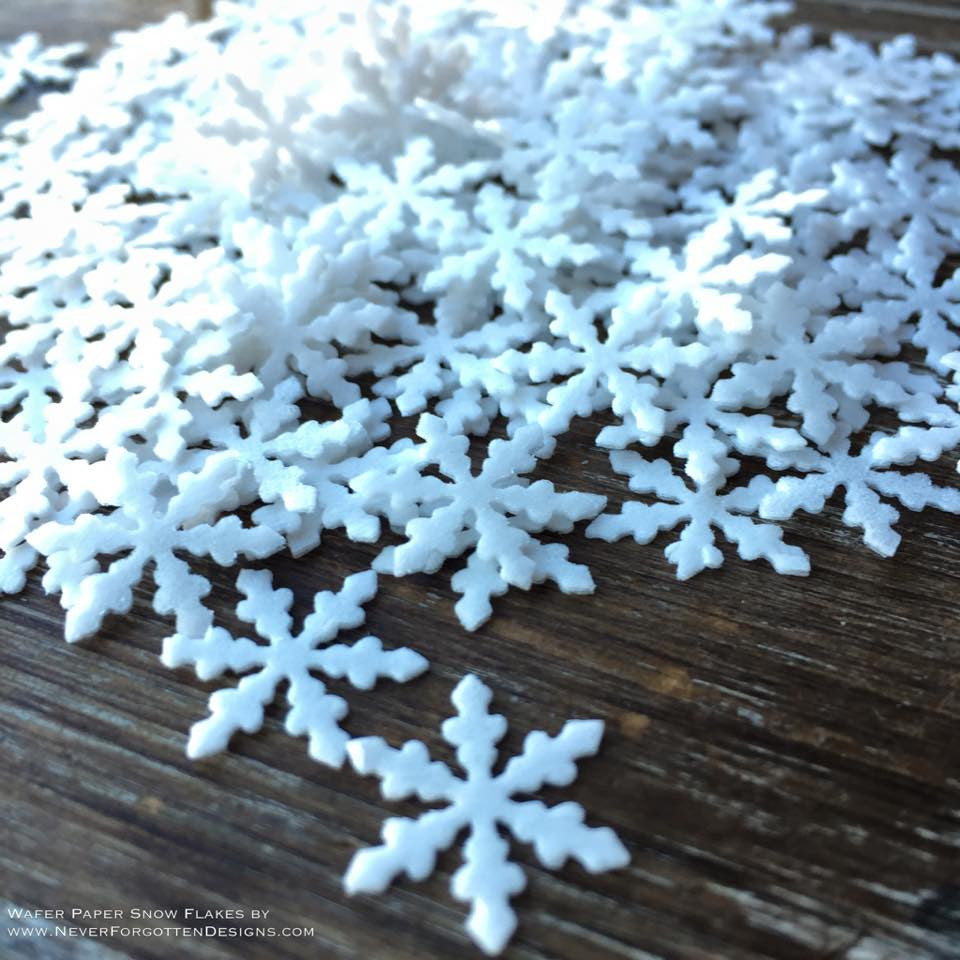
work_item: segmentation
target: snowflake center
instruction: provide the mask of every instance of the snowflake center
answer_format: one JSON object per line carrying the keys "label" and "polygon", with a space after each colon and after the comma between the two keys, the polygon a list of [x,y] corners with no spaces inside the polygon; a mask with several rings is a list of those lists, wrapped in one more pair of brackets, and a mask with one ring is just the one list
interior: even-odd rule
{"label": "snowflake center", "polygon": [[585,353],[586,361],[584,365],[584,370],[588,369],[606,373],[620,370],[627,366],[624,360],[622,347],[613,343],[608,339],[602,341],[598,340],[595,346],[591,347],[589,351]]}
{"label": "snowflake center", "polygon": [[453,797],[457,809],[473,822],[495,820],[498,812],[504,804],[510,802],[509,790],[504,786],[500,777],[494,777],[484,771],[483,773],[471,773],[467,781],[459,781]]}

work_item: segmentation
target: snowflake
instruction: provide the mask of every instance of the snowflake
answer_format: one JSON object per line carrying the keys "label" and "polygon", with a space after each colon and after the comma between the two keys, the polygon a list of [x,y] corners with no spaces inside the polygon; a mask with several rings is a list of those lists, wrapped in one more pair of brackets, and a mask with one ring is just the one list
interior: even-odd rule
{"label": "snowflake", "polygon": [[[454,280],[482,279],[501,293],[504,306],[522,312],[546,284],[547,270],[565,262],[579,265],[590,261],[600,254],[593,244],[576,242],[560,228],[566,212],[563,204],[524,203],[511,197],[501,187],[486,183],[477,193],[473,208],[472,227],[461,231],[456,237],[455,244],[443,253],[437,266],[424,275],[422,285],[424,292],[433,293],[443,290]],[[574,204],[566,202],[568,208]]]}
{"label": "snowflake", "polygon": [[[14,594],[20,592],[26,584],[28,574],[38,562],[39,553],[17,533],[10,535],[10,531],[5,529],[0,540],[0,594]],[[74,491],[69,494],[62,493],[50,499],[39,501],[41,512],[35,517],[46,522],[55,521],[64,524],[71,524],[76,517],[96,507],[96,502],[91,494]],[[13,504],[14,496],[5,500],[5,504]],[[1,523],[6,524],[6,516]]]}
{"label": "snowflake", "polygon": [[744,293],[763,279],[780,273],[790,261],[784,254],[770,253],[754,255],[746,251],[726,259],[726,236],[717,236],[720,231],[710,230],[689,240],[678,257],[667,247],[652,247],[641,241],[628,243],[626,248],[631,260],[630,272],[644,279],[646,288],[662,293],[666,305],[681,315],[689,303],[696,310],[696,324],[706,332],[718,329],[727,334],[747,333],[752,329],[753,319],[749,310],[742,304]]}
{"label": "snowflake", "polygon": [[636,441],[651,447],[665,435],[680,434],[673,448],[674,455],[684,461],[684,470],[695,483],[704,486],[723,480],[729,454],[734,451],[747,455],[757,456],[763,453],[804,449],[806,441],[795,429],[776,425],[772,416],[764,414],[747,414],[723,409],[710,394],[716,380],[716,367],[724,362],[722,358],[697,368],[678,368],[657,393],[655,404],[665,412],[662,432],[646,432],[630,421],[601,429],[597,439],[598,446],[614,449],[624,449]]}
{"label": "snowflake", "polygon": [[249,220],[234,231],[242,255],[257,263],[256,279],[260,282],[242,296],[241,303],[256,319],[246,338],[240,338],[242,349],[257,358],[258,377],[264,385],[274,385],[296,371],[304,377],[309,395],[329,401],[342,408],[361,399],[359,387],[348,378],[348,363],[332,343],[332,331],[354,324],[365,333],[369,324],[388,324],[376,332],[387,332],[394,313],[375,284],[390,281],[400,265],[393,259],[374,253],[367,242],[356,241],[335,256],[323,245],[311,245],[299,252],[292,249],[280,231],[268,224]]}
{"label": "snowflake", "polygon": [[[131,417],[124,407],[107,408],[91,425],[84,425],[94,412],[91,404],[59,400],[45,405],[37,412],[26,406],[5,424],[0,443],[0,488],[5,495],[0,504],[0,549],[22,574],[33,566],[37,553],[25,543],[26,538],[58,512],[63,522],[72,524],[78,516],[92,508],[84,502],[91,491],[92,474],[87,473],[89,464],[101,460],[105,452],[123,443],[126,437],[141,428],[143,421]],[[22,587],[22,577],[18,573],[9,583]],[[69,495],[68,503],[63,503],[64,487]],[[71,512],[71,503],[78,507]],[[8,585],[5,592],[15,589]]]}
{"label": "snowflake", "polygon": [[733,409],[743,406],[766,407],[775,396],[787,393],[787,408],[802,418],[802,431],[817,442],[827,442],[838,425],[835,416],[839,404],[830,388],[835,386],[855,400],[870,401],[899,410],[904,418],[932,416],[936,404],[929,395],[909,392],[896,378],[885,376],[885,368],[861,359],[887,351],[900,321],[895,312],[878,310],[826,320],[813,316],[796,291],[777,283],[767,293],[762,304],[762,334],[750,351],[758,358],[733,362],[729,379],[719,380],[711,394],[720,406]]}
{"label": "snowflake", "polygon": [[251,89],[237,74],[225,73],[223,79],[225,100],[233,96],[226,117],[221,121],[208,121],[200,131],[229,143],[231,158],[245,174],[247,190],[253,193],[265,192],[275,180],[294,178],[299,182],[309,182],[315,164],[302,148],[303,125],[309,109],[305,96],[280,83],[268,90]]}
{"label": "snowflake", "polygon": [[[43,581],[48,592],[60,591],[62,605],[67,611],[65,633],[71,643],[95,633],[108,613],[128,612],[133,602],[133,588],[142,580],[145,566],[152,561],[157,589],[152,605],[158,613],[175,613],[179,630],[204,630],[210,615],[199,602],[211,589],[206,579],[191,572],[188,564],[176,555],[177,550],[210,557],[223,567],[232,565],[240,554],[257,560],[278,551],[284,540],[268,527],[244,527],[237,515],[226,515],[212,524],[194,522],[202,514],[226,510],[235,504],[233,490],[239,466],[233,459],[211,460],[200,472],[179,474],[172,494],[165,489],[169,485],[163,474],[141,466],[133,452],[115,448],[102,461],[88,466],[87,485],[101,506],[116,508],[106,513],[84,512],[70,523],[50,521],[33,530],[25,540],[47,558],[49,569]],[[103,570],[97,558],[122,553]]]}
{"label": "snowflake", "polygon": [[[910,323],[916,317],[910,344],[925,351],[927,365],[941,373],[947,370],[942,358],[960,347],[960,326],[954,320],[960,310],[960,269],[953,269],[940,284],[931,264],[918,264],[907,278],[886,266],[884,260],[879,260],[863,251],[855,251],[833,258],[831,264],[838,272],[849,274],[855,281],[858,306],[865,311],[885,310],[902,323]],[[855,297],[849,290],[844,297],[850,303]]]}
{"label": "snowflake", "polygon": [[372,435],[377,437],[386,432],[387,404],[383,401],[358,400],[344,408],[339,418],[322,423],[316,420],[302,420],[297,402],[304,396],[303,386],[297,378],[290,377],[277,385],[269,395],[259,397],[248,405],[238,402],[223,403],[215,409],[200,406],[192,417],[191,434],[208,449],[221,451],[220,455],[237,462],[241,469],[240,483],[250,485],[250,499],[256,498],[266,503],[280,502],[286,511],[301,514],[314,510],[319,490],[309,479],[365,451]]}
{"label": "snowflake", "polygon": [[492,693],[476,676],[467,675],[450,696],[458,714],[441,725],[444,739],[456,748],[458,761],[467,778],[457,777],[444,762],[432,761],[425,745],[411,740],[397,750],[377,736],[353,740],[346,747],[352,764],[362,774],[380,777],[382,796],[392,801],[414,796],[425,803],[445,803],[415,819],[389,818],[382,829],[383,845],[355,853],[343,880],[348,893],[380,893],[401,873],[422,881],[433,872],[437,854],[451,846],[462,829],[470,828],[464,847],[464,864],[451,880],[452,895],[472,906],[466,929],[487,954],[498,954],[508,942],[518,922],[508,900],[525,888],[524,872],[507,858],[510,849],[497,830],[505,827],[518,840],[533,844],[539,861],[554,870],[573,857],[592,873],[622,867],[629,863],[629,854],[612,829],[586,827],[583,808],[569,801],[550,808],[539,801],[518,801],[515,795],[536,793],[544,786],[566,786],[576,778],[576,760],[596,753],[603,733],[603,723],[596,720],[569,720],[555,738],[539,730],[528,735],[521,755],[511,758],[499,776],[491,772],[497,757],[496,744],[506,732],[505,718],[487,711]]}
{"label": "snowflake", "polygon": [[516,377],[525,377],[532,381],[557,383],[558,377],[568,378],[550,389],[545,398],[549,409],[538,418],[546,433],[554,435],[566,430],[574,416],[586,417],[608,406],[620,417],[648,433],[662,434],[665,418],[654,402],[658,385],[639,375],[651,371],[661,378],[670,376],[678,365],[696,365],[708,358],[708,348],[700,342],[681,344],[661,333],[657,294],[648,290],[646,299],[616,309],[601,341],[594,322],[610,300],[606,291],[593,295],[577,308],[569,296],[550,289],[545,300],[546,311],[554,317],[549,330],[558,340],[555,346],[537,340],[527,353],[507,352],[500,356],[496,364]]}
{"label": "snowflake", "polygon": [[[400,577],[417,572],[435,572],[447,559],[469,553],[479,561],[461,571],[454,586],[468,596],[456,608],[461,620],[470,630],[479,626],[489,608],[489,596],[504,591],[507,585],[526,590],[546,576],[562,586],[566,578],[583,592],[593,588],[592,580],[587,583],[583,573],[530,535],[544,530],[567,532],[579,521],[596,515],[606,502],[605,497],[577,492],[557,492],[548,480],[530,483],[521,476],[533,469],[545,436],[537,425],[524,426],[509,440],[491,441],[486,457],[477,475],[472,472],[466,437],[450,433],[448,425],[433,415],[423,414],[416,431],[424,442],[412,451],[414,455],[393,469],[393,475],[370,471],[355,478],[351,486],[368,494],[393,490],[395,498],[419,504],[427,515],[412,517],[403,528],[405,543],[383,550],[374,568]],[[438,468],[441,478],[419,473],[429,464]]]}
{"label": "snowflake", "polygon": [[363,605],[377,593],[376,575],[370,571],[348,577],[339,593],[319,592],[314,596],[314,608],[297,636],[291,635],[293,593],[288,589],[273,589],[271,575],[265,571],[242,570],[236,587],[246,598],[237,605],[237,617],[251,625],[266,644],[232,636],[222,628],[210,625],[202,635],[179,633],[165,640],[162,660],[168,668],[191,664],[202,681],[218,678],[226,671],[244,675],[236,688],[219,690],[210,695],[210,717],[193,725],[186,753],[197,759],[223,750],[236,731],[255,732],[262,726],[265,705],[274,699],[279,685],[286,682],[289,707],[285,727],[292,736],[307,735],[312,759],[338,768],[345,758],[349,735],[338,725],[348,711],[344,699],[327,693],[324,684],[312,674],[318,672],[333,678],[346,677],[355,688],[369,690],[382,676],[404,683],[427,669],[428,661],[407,647],[385,652],[379,639],[369,635],[353,644],[327,645],[340,631],[358,626],[364,619]]}
{"label": "snowflake", "polygon": [[[282,503],[268,503],[253,512],[253,522],[276,529],[284,535],[293,556],[297,557],[319,546],[325,529],[343,528],[352,542],[375,543],[381,536],[380,513],[387,518],[391,526],[400,528],[419,512],[416,505],[404,496],[393,496],[387,491],[360,491],[353,489],[356,479],[365,475],[389,475],[397,465],[406,462],[413,442],[405,437],[389,447],[375,445],[360,456],[302,459],[297,463],[302,487],[316,491],[316,507],[305,512],[288,510]],[[382,439],[389,429],[380,423],[380,410],[370,404],[371,415],[367,423],[367,440]],[[353,413],[368,402],[360,401],[344,413]]]}
{"label": "snowflake", "polygon": [[469,301],[464,305],[450,303],[455,298],[449,296],[435,308],[432,322],[409,314],[396,328],[390,340],[400,342],[375,342],[347,358],[351,374],[373,373],[378,379],[374,389],[378,394],[392,399],[402,416],[423,412],[430,398],[447,396],[453,383],[463,386],[481,385],[494,395],[512,392],[514,384],[510,376],[500,372],[486,358],[501,356],[507,349],[535,338],[542,328],[538,318],[502,315],[480,325],[475,320],[477,313]]}
{"label": "snowflake", "polygon": [[846,205],[841,219],[852,228],[869,230],[872,242],[882,249],[896,249],[891,264],[910,278],[936,271],[942,261],[956,249],[956,237],[960,228],[960,203],[956,198],[960,175],[952,164],[930,159],[931,146],[917,141],[905,141],[888,163],[878,158],[840,162],[835,167],[834,189]]}
{"label": "snowflake", "polygon": [[[56,367],[47,364],[43,347],[34,348],[33,344],[17,344],[18,335],[24,331],[11,331],[0,351],[0,398],[0,413],[11,415],[20,413],[24,423],[37,424],[42,423],[45,410],[61,389],[69,389],[71,384],[62,384]],[[82,381],[73,385],[76,401],[82,402],[86,388]]]}
{"label": "snowflake", "polygon": [[784,543],[779,526],[752,521],[749,514],[756,512],[770,483],[767,477],[756,477],[748,485],[721,492],[725,482],[738,469],[734,460],[726,460],[720,479],[692,488],[675,474],[670,464],[664,460],[648,461],[635,452],[617,450],[610,455],[614,470],[630,477],[629,486],[634,493],[653,494],[657,502],[649,504],[628,500],[618,514],[602,514],[587,527],[587,535],[611,542],[630,535],[640,544],[649,543],[661,531],[683,525],[679,538],[665,549],[665,557],[677,567],[677,579],[686,580],[707,568],[720,567],[724,557],[716,545],[712,527],[718,528],[728,540],[736,545],[740,556],[746,560],[766,558],[778,573],[800,575],[809,574],[809,560],[802,549]]}
{"label": "snowflake", "polygon": [[960,428],[942,429],[933,434],[923,430],[925,444],[917,449],[919,437],[902,433],[895,439],[875,433],[857,454],[852,453],[848,428],[842,429],[820,450],[810,450],[775,458],[778,469],[792,468],[803,472],[801,476],[782,476],[759,500],[758,511],[761,517],[772,520],[786,520],[800,510],[818,514],[836,490],[843,487],[845,507],[842,517],[844,525],[862,530],[864,543],[882,556],[893,556],[899,545],[901,537],[892,527],[900,515],[895,508],[881,500],[880,496],[898,500],[904,507],[916,511],[930,506],[960,515],[960,489],[937,487],[924,472],[906,473],[888,468],[895,462],[915,459],[918,452],[926,459],[934,459],[945,446],[954,446],[960,439]]}
{"label": "snowflake", "polygon": [[616,111],[618,104],[603,104],[603,117],[585,108],[590,97],[582,95],[577,97],[563,100],[550,111],[550,116],[522,122],[511,127],[509,143],[503,154],[504,177],[511,183],[521,183],[533,177],[538,196],[545,201],[554,201],[588,187],[591,180],[606,176],[618,182],[627,180],[638,175],[637,166],[623,157],[620,149],[623,139],[622,122],[618,122]]}
{"label": "snowflake", "polygon": [[[360,623],[374,573],[350,577],[339,594],[322,594],[299,636],[291,631],[289,595],[261,572],[237,571],[250,638],[229,635],[204,603],[211,586],[194,557],[244,567],[282,550],[296,559],[331,547],[330,529],[376,553],[375,570],[399,576],[435,573],[450,560],[459,622],[474,631],[508,590],[552,581],[565,593],[592,593],[595,581],[559,538],[583,519],[592,537],[650,539],[675,530],[666,554],[682,580],[723,560],[717,535],[785,574],[807,573],[807,555],[784,541],[782,519],[822,510],[842,490],[845,520],[884,556],[894,552],[899,507],[959,510],[960,486],[931,481],[923,466],[960,448],[960,200],[960,66],[946,55],[921,55],[908,37],[878,47],[844,36],[819,44],[809,30],[778,28],[779,0],[696,0],[635,4],[613,0],[350,2],[224,0],[207,23],[176,14],[157,26],[121,33],[97,61],[74,73],[75,46],[43,50],[33,35],[0,49],[0,100],[46,84],[33,114],[3,124],[0,150],[0,592],[19,592],[42,557],[45,589],[61,595],[69,641],[92,635],[109,614],[126,612],[147,572],[154,609],[173,620],[164,656],[209,678],[238,673],[237,688],[218,691],[190,742],[193,755],[223,748],[236,729],[254,729],[281,685],[290,684],[288,730],[310,734],[312,754],[336,765],[344,756],[343,705],[319,679],[339,675],[362,687],[383,674],[406,680],[423,666],[412,652],[333,642],[339,629]],[[533,478],[537,466],[577,441],[580,416],[638,498],[603,516],[605,498]],[[503,945],[512,875],[494,833],[458,879],[486,946]]]}
{"label": "snowflake", "polygon": [[386,249],[394,244],[402,247],[417,235],[451,235],[465,225],[465,215],[455,204],[456,198],[466,185],[482,177],[491,165],[481,162],[460,166],[452,164],[436,165],[433,141],[421,137],[410,141],[402,153],[394,159],[392,177],[377,164],[364,164],[340,159],[335,165],[335,174],[345,184],[345,193],[335,201],[346,222],[357,223],[379,248]]}
{"label": "snowflake", "polygon": [[157,207],[130,202],[132,189],[126,184],[111,184],[76,199],[68,193],[53,192],[36,194],[30,198],[28,216],[5,219],[0,230],[0,274],[16,282],[12,290],[43,286],[51,271],[64,286],[78,281],[84,272],[106,259],[122,260],[128,240],[128,233],[138,229],[157,214]]}
{"label": "snowflake", "polygon": [[[730,249],[733,238],[738,235],[749,242],[774,246],[786,244],[793,238],[793,228],[785,221],[804,207],[820,203],[830,195],[824,188],[814,188],[797,193],[789,190],[777,190],[781,178],[775,169],[769,168],[753,175],[737,186],[732,199],[728,200],[720,189],[707,189],[695,180],[682,186],[678,193],[684,211],[675,220],[676,225],[708,231],[711,238]],[[717,176],[719,172],[707,167],[705,176]],[[670,222],[667,228],[673,228],[675,224]]]}

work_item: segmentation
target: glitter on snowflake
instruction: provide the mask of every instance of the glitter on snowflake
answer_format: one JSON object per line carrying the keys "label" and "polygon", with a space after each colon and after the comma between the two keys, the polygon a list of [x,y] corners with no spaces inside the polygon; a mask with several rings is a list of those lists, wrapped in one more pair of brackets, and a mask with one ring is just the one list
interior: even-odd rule
{"label": "glitter on snowflake", "polygon": [[505,828],[519,841],[533,844],[539,862],[554,870],[571,857],[592,873],[626,866],[629,854],[611,828],[585,826],[583,808],[571,801],[548,807],[538,800],[519,800],[514,797],[536,793],[544,786],[566,786],[577,777],[576,760],[597,752],[604,729],[599,720],[571,720],[555,738],[539,730],[526,736],[522,753],[510,759],[500,774],[493,775],[497,744],[508,727],[502,716],[488,713],[491,692],[475,675],[467,675],[450,696],[458,715],[442,723],[443,738],[457,750],[457,760],[467,776],[460,778],[444,763],[431,760],[427,748],[420,741],[409,741],[397,750],[377,736],[352,740],[346,749],[357,772],[380,777],[382,796],[390,801],[414,797],[427,804],[445,804],[416,818],[389,818],[382,829],[383,845],[356,852],[343,879],[348,893],[381,893],[402,873],[421,881],[432,873],[438,853],[450,847],[464,828],[470,829],[464,844],[464,865],[452,876],[452,896],[470,904],[471,910],[466,926],[473,939],[489,954],[500,953],[513,934],[517,920],[508,900],[526,887],[522,869],[508,860],[509,847],[498,831]]}
{"label": "glitter on snowflake", "polygon": [[310,757],[337,768],[342,764],[349,735],[338,725],[348,711],[345,700],[329,693],[314,673],[347,680],[357,689],[370,690],[381,677],[404,683],[426,670],[429,663],[408,647],[385,652],[379,639],[369,635],[353,644],[328,644],[339,632],[362,624],[365,615],[362,606],[376,594],[376,575],[370,571],[348,577],[339,593],[320,592],[315,595],[313,612],[305,619],[300,634],[292,635],[292,591],[273,588],[269,572],[245,570],[238,576],[237,589],[245,596],[236,609],[239,619],[252,624],[264,644],[243,637],[235,638],[222,628],[211,626],[201,635],[180,632],[164,641],[163,663],[172,668],[192,663],[200,680],[212,680],[227,671],[243,675],[237,687],[218,690],[210,696],[210,716],[192,727],[187,752],[194,759],[222,751],[236,730],[253,733],[262,727],[265,706],[274,699],[279,684],[286,683],[289,708],[284,728],[293,736],[308,736]]}

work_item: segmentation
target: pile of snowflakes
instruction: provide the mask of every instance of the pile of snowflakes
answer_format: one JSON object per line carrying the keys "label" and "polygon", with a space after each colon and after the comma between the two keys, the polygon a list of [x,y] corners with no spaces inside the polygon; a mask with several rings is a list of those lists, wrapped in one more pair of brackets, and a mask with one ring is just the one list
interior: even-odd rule
{"label": "pile of snowflakes", "polygon": [[[308,737],[311,757],[380,776],[385,797],[447,802],[416,820],[387,820],[382,846],[357,854],[345,877],[349,891],[380,891],[400,872],[422,879],[465,824],[471,828],[452,893],[473,905],[469,930],[486,951],[502,950],[516,924],[508,899],[524,885],[496,825],[531,843],[548,867],[574,856],[593,871],[625,864],[628,855],[611,830],[586,828],[580,806],[511,799],[575,777],[574,760],[598,749],[600,722],[571,721],[555,739],[536,732],[498,778],[490,773],[505,722],[488,713],[489,690],[468,676],[452,696],[459,714],[442,728],[468,775],[461,780],[414,741],[394,750],[378,738],[351,739],[341,726],[347,704],[327,692],[320,675],[368,688],[381,678],[407,682],[428,666],[414,650],[334,642],[341,630],[359,626],[380,574],[433,573],[456,557],[457,616],[472,631],[491,615],[491,598],[547,580],[573,594],[593,591],[591,575],[551,535],[588,520],[586,536],[649,542],[662,530],[680,531],[665,553],[681,580],[721,563],[715,529],[746,559],[764,558],[781,574],[808,574],[808,558],[776,524],[802,510],[815,514],[842,489],[845,523],[883,556],[897,550],[894,505],[960,512],[960,490],[937,485],[918,467],[960,445],[960,174],[949,158],[960,146],[960,70],[947,56],[919,57],[908,38],[876,50],[845,37],[815,46],[808,31],[774,29],[783,3],[689,0],[642,5],[611,0],[420,0],[412,3],[221,2],[212,21],[193,25],[182,17],[118,37],[96,65],[74,70],[75,46],[44,50],[34,36],[0,50],[0,96],[54,83],[32,115],[6,124],[0,145],[0,311],[6,319],[0,366],[0,590],[16,594],[42,556],[44,589],[60,595],[70,642],[95,634],[108,614],[125,612],[150,567],[155,610],[176,620],[162,658],[210,680],[232,672],[243,679],[214,694],[188,745],[192,757],[223,750],[236,730],[256,731],[281,682],[289,682],[287,731]],[[294,635],[290,593],[253,566],[238,575],[239,613],[258,639],[231,636],[204,602],[211,588],[189,557],[226,566],[315,550],[332,527],[365,544],[394,535],[373,566],[316,598],[315,611]],[[608,514],[603,497],[534,479],[576,419],[601,415],[595,441],[639,498]],[[415,438],[396,438],[398,420],[416,417]]]}

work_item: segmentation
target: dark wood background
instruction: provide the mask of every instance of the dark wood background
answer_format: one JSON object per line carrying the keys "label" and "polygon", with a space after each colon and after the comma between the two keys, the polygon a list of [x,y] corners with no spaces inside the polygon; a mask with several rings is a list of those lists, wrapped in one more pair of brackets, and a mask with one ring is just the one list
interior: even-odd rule
{"label": "dark wood background", "polygon": [[[789,538],[809,551],[815,570],[807,580],[778,577],[764,564],[744,564],[727,548],[727,566],[680,585],[662,555],[665,537],[646,547],[570,538],[574,558],[591,564],[599,588],[594,598],[566,598],[550,587],[500,599],[494,619],[475,635],[463,632],[453,615],[448,569],[436,577],[384,578],[363,631],[419,649],[434,665],[424,679],[363,694],[330,684],[351,702],[350,732],[425,741],[438,757],[452,759],[437,733],[453,685],[468,670],[486,679],[511,727],[503,749],[513,753],[531,728],[556,732],[568,716],[605,718],[608,732],[600,755],[581,764],[581,779],[568,790],[544,790],[545,802],[571,798],[585,805],[590,823],[614,826],[632,851],[630,868],[592,877],[574,865],[553,873],[538,866],[529,848],[513,845],[530,883],[515,903],[521,921],[507,960],[761,960],[929,960],[960,956],[960,523],[937,512],[903,516],[904,545],[893,561],[874,557],[842,525],[836,498],[824,516],[790,523]],[[385,815],[418,813],[418,806],[381,802],[375,781],[312,763],[302,742],[283,734],[279,707],[261,734],[235,737],[229,753],[197,763],[184,758],[187,728],[205,714],[208,691],[189,672],[164,670],[156,658],[167,629],[144,600],[95,639],[71,648],[61,638],[61,610],[33,579],[27,591],[0,604],[0,899],[27,907],[267,907],[277,925],[314,927],[313,937],[264,941],[27,941],[5,939],[6,917],[0,903],[0,958],[342,958],[432,960],[478,955],[461,929],[465,910],[446,890],[459,855],[450,852],[428,883],[403,881],[379,898],[345,898],[339,878],[355,849],[376,842]],[[953,3],[801,1],[799,18],[876,38],[911,29],[930,47],[960,50],[960,10]],[[37,0],[0,6],[0,38],[34,27],[51,40],[102,40],[109,31],[177,5],[157,0]],[[294,589],[301,616],[314,592],[367,565],[375,551],[333,535],[315,558],[274,563],[277,581]],[[590,443],[595,428],[581,422],[543,475],[620,500],[625,490]],[[218,605],[228,609],[235,571],[212,571]],[[947,483],[957,479],[948,461],[935,471]]]}

